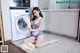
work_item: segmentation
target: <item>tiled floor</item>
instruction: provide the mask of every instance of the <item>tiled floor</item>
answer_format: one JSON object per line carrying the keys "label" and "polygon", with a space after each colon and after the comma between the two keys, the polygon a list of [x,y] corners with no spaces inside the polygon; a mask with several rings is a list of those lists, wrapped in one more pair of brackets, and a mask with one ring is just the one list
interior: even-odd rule
{"label": "tiled floor", "polygon": [[[51,44],[40,48],[36,48],[36,49],[32,51],[28,50],[25,50],[29,53],[80,53],[80,43],[73,39],[71,39],[69,38],[56,35],[46,33],[45,36],[45,41],[49,41],[51,39],[58,40],[58,42],[56,43]],[[17,41],[18,44],[16,44],[20,46],[18,42]],[[23,42],[22,39],[21,42]],[[19,40],[19,42],[20,42],[20,41]]]}

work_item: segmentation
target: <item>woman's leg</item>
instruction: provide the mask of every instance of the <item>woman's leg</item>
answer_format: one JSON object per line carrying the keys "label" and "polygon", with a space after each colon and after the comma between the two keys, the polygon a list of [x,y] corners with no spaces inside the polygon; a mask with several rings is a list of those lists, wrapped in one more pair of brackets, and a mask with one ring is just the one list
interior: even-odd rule
{"label": "woman's leg", "polygon": [[41,47],[41,43],[42,44],[44,39],[43,35],[39,35],[37,38],[35,46],[35,47],[39,48],[37,47]]}
{"label": "woman's leg", "polygon": [[32,36],[24,40],[25,43],[35,43],[35,37]]}
{"label": "woman's leg", "polygon": [[57,40],[53,40],[53,39],[49,41],[45,42],[44,41],[43,35],[42,37],[41,35],[37,38],[35,47],[38,47],[36,48],[41,47],[54,43],[58,41]]}

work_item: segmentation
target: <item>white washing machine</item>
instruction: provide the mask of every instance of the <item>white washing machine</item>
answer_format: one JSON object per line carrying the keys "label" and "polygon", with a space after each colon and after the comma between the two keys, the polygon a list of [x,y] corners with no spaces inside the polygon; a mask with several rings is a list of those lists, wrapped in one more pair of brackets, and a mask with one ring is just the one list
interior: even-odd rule
{"label": "white washing machine", "polygon": [[28,9],[12,9],[14,8],[10,9],[11,19],[11,25],[12,35],[11,35],[12,37],[12,41],[14,41],[18,40],[23,39],[30,36],[30,33],[28,29],[30,26],[30,10]]}

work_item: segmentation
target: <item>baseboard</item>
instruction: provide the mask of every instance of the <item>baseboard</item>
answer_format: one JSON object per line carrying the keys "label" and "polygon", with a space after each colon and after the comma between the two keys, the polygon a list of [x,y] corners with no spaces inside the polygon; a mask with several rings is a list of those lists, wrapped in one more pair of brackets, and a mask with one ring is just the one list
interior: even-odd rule
{"label": "baseboard", "polygon": [[5,44],[11,44],[12,43],[11,40],[8,40],[3,43]]}
{"label": "baseboard", "polygon": [[75,39],[77,38],[70,35],[64,34],[59,33],[46,30],[44,31],[43,32],[52,34],[60,36],[70,38]]}

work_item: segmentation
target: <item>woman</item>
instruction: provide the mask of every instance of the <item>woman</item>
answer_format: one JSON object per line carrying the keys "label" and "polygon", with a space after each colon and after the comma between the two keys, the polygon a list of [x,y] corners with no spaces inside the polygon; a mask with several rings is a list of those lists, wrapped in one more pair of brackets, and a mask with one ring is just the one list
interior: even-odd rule
{"label": "woman", "polygon": [[38,7],[34,7],[32,11],[33,17],[31,23],[31,27],[29,29],[31,32],[31,34],[33,37],[31,41],[33,42],[31,43],[35,43],[35,47],[41,47],[40,43],[41,44],[42,43],[44,35],[42,31],[42,30],[44,23],[43,16],[39,8]]}
{"label": "woman", "polygon": [[27,41],[25,40],[26,43],[28,41],[28,43],[32,43],[29,45],[33,45],[33,43],[35,48],[36,46],[36,48],[44,46],[49,44],[54,43],[57,41],[55,40],[51,40],[44,43],[43,42],[44,38],[44,34],[43,34],[42,30],[44,23],[43,15],[42,14],[39,8],[38,7],[34,7],[32,11],[33,17],[31,23],[31,27],[29,29],[31,32],[32,37],[31,35],[31,37],[27,39]]}

